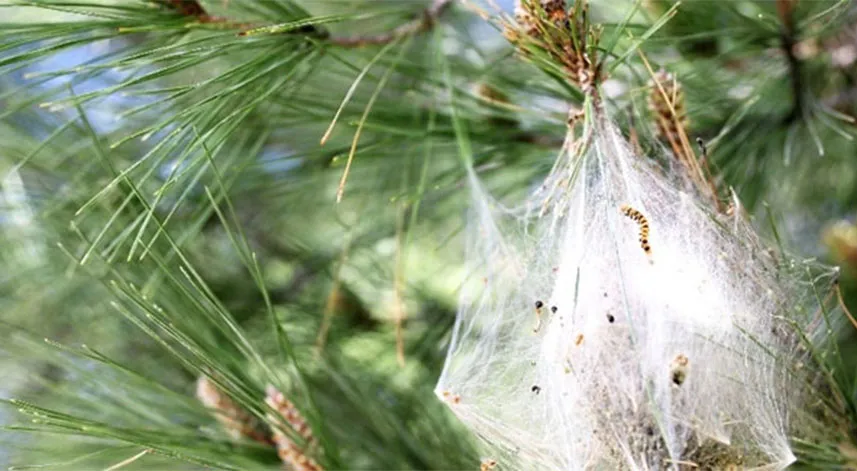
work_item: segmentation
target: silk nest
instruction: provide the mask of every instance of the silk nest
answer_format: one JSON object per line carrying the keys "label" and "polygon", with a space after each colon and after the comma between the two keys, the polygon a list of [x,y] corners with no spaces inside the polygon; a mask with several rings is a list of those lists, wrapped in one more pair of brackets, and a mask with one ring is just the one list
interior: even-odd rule
{"label": "silk nest", "polygon": [[551,172],[523,204],[511,207],[492,199],[472,170],[469,174],[472,202],[468,220],[466,259],[469,277],[461,291],[460,305],[448,355],[435,392],[483,443],[486,459],[504,469],[582,470],[739,469],[781,469],[796,460],[789,443],[790,420],[806,399],[800,369],[807,354],[798,332],[809,332],[818,321],[815,285],[831,282],[833,272],[811,275],[809,268],[762,243],[736,199],[729,210],[718,209],[680,174],[635,153],[609,119],[588,121],[581,137],[569,137]]}

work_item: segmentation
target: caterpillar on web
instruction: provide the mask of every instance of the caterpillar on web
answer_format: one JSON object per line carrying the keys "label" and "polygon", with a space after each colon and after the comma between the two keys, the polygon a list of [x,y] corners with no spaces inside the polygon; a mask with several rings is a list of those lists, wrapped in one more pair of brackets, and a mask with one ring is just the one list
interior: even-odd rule
{"label": "caterpillar on web", "polygon": [[639,240],[641,247],[646,254],[650,256],[652,251],[649,242],[649,223],[646,217],[639,211],[628,205],[623,205],[620,209],[623,214],[637,223],[640,229],[639,234]]}

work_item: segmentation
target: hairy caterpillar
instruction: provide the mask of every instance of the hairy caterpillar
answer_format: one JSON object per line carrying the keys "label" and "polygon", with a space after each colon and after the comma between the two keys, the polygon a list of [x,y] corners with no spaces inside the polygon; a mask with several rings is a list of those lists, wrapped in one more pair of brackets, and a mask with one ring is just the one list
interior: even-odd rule
{"label": "hairy caterpillar", "polygon": [[639,211],[627,205],[623,205],[620,209],[623,214],[636,222],[640,226],[639,241],[642,249],[647,255],[651,255],[651,247],[649,243],[649,223],[646,217]]}

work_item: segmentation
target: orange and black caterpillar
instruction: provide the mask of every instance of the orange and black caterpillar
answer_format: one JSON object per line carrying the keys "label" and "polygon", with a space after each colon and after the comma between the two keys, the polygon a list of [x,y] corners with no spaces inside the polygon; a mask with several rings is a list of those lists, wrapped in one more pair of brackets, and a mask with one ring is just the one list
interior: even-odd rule
{"label": "orange and black caterpillar", "polygon": [[647,255],[651,255],[651,247],[649,244],[649,223],[646,217],[642,213],[628,205],[623,205],[620,209],[623,214],[636,222],[640,226],[639,241],[642,249]]}

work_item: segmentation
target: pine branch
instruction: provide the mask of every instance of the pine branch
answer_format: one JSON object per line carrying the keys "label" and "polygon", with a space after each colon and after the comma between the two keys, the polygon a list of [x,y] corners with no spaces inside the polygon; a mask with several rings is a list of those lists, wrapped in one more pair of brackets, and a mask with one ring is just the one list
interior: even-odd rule
{"label": "pine branch", "polygon": [[[753,202],[771,199],[796,212],[786,227],[801,227],[813,256],[813,218],[849,217],[841,211],[857,204],[853,173],[854,137],[848,52],[831,70],[827,49],[809,55],[801,48],[842,30],[835,18],[848,15],[846,2],[742,2],[604,1],[584,1],[525,0],[516,25],[506,15],[484,15],[514,43],[502,48],[502,35],[486,28],[474,39],[469,24],[441,27],[456,4],[451,0],[426,1],[418,6],[362,0],[349,7],[335,0],[304,1],[312,15],[290,0],[155,0],[16,0],[0,7],[4,14],[27,4],[39,17],[0,25],[7,40],[0,49],[0,168],[20,174],[30,222],[26,229],[15,224],[13,185],[0,180],[1,258],[16,274],[0,279],[0,304],[10,321],[37,327],[40,335],[94,347],[49,346],[59,355],[43,355],[27,344],[11,356],[5,328],[0,343],[3,370],[28,372],[6,380],[22,402],[7,404],[25,416],[6,432],[28,434],[7,451],[12,464],[102,469],[132,466],[240,469],[363,467],[377,469],[501,469],[512,463],[502,453],[479,456],[474,439],[431,393],[455,328],[456,290],[462,273],[461,232],[470,198],[468,165],[482,192],[504,206],[530,193],[563,149],[567,110],[598,94],[606,116],[653,101],[655,121],[629,118],[624,130],[639,157],[661,147],[657,135],[705,189],[713,176],[734,188],[735,206],[715,218],[741,217],[740,199],[754,215]],[[794,449],[817,459],[813,469],[832,469],[853,458],[854,440],[839,432],[857,420],[851,395],[851,350],[808,342],[805,347],[827,367],[817,407],[839,418],[819,423],[833,438]],[[649,76],[646,56],[666,60],[682,81]],[[473,392],[450,390],[444,399],[465,411]],[[810,90],[838,99],[839,112],[812,101]],[[349,161],[348,194],[337,207],[331,207]],[[851,280],[843,277],[840,306],[848,302]],[[819,330],[841,328],[822,325],[832,311],[817,313]],[[711,149],[693,147],[693,136],[704,136]],[[324,335],[325,355],[315,355],[319,331]],[[648,213],[654,238],[664,224]],[[836,239],[852,255],[857,243]],[[823,148],[827,158],[812,159]]]}

